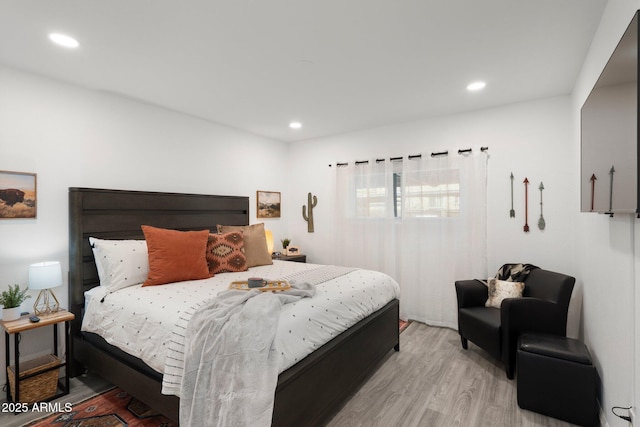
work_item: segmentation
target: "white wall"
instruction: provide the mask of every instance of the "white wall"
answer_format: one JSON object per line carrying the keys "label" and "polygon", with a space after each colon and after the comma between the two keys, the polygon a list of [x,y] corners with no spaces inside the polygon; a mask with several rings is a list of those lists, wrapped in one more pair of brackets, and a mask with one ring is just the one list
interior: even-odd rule
{"label": "white wall", "polygon": [[[633,215],[618,215],[611,219],[606,216],[589,214],[579,214],[576,225],[576,254],[577,266],[584,284],[583,323],[584,338],[592,352],[602,379],[603,394],[602,405],[610,426],[627,426],[626,422],[611,415],[611,406],[635,406],[637,414],[640,407],[640,381],[638,367],[640,363],[640,342],[637,338],[640,327],[640,315],[636,312],[640,306],[640,295],[638,277],[640,262],[639,256],[640,228]],[[574,135],[573,151],[579,152],[580,107],[586,98],[636,11],[640,8],[640,1],[618,0],[608,3],[574,89],[572,103]],[[571,160],[579,165],[579,157],[575,155]]]}
{"label": "white wall", "polygon": [[[256,222],[255,190],[281,191],[284,203],[288,202],[287,177],[281,171],[285,170],[288,145],[258,137],[202,120],[102,92],[92,91],[42,78],[0,66],[0,170],[5,170],[37,173],[38,214],[35,220],[0,220],[0,290],[6,290],[9,284],[17,283],[24,287],[28,282],[28,264],[45,260],[60,260],[63,265],[64,286],[54,290],[63,306],[67,306],[68,237],[68,187],[85,187],[250,196],[250,222]],[[47,332],[35,330],[33,339],[25,335],[22,350],[25,357],[45,350],[51,334],[47,327]],[[286,228],[284,217],[264,222],[277,235],[282,234]],[[27,311],[33,305],[33,298],[22,305]],[[4,350],[0,350],[0,366],[4,366]]]}

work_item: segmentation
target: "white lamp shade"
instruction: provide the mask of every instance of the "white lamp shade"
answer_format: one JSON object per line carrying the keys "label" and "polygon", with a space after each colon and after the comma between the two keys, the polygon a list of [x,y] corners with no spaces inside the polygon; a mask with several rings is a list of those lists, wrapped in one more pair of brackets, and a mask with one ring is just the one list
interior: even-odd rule
{"label": "white lamp shade", "polygon": [[47,262],[43,262],[31,264],[29,270],[29,289],[36,290],[48,289],[63,285],[62,284],[62,275],[60,262],[54,261],[49,261]]}

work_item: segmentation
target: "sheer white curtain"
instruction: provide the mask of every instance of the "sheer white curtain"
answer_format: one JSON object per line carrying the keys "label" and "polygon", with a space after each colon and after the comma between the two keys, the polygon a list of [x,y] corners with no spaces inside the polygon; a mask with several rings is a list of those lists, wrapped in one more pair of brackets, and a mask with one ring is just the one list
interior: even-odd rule
{"label": "sheer white curtain", "polygon": [[487,275],[486,212],[487,155],[483,153],[465,155],[429,156],[396,162],[382,162],[370,161],[366,164],[352,165],[337,168],[336,219],[338,238],[337,253],[343,264],[382,271],[397,279],[401,287],[400,311],[402,319],[412,319],[439,326],[457,327],[454,280],[469,278],[482,278]]}
{"label": "sheer white curtain", "polygon": [[341,263],[346,265],[381,271],[392,276],[396,273],[395,234],[396,219],[394,215],[393,186],[393,171],[395,164],[388,162],[378,162],[374,160],[366,163],[337,167],[336,229],[337,239],[336,252]]}

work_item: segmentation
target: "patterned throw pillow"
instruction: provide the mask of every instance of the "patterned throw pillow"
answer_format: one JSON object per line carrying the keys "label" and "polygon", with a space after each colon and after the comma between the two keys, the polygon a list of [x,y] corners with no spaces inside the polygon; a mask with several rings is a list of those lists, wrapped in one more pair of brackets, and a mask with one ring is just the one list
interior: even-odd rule
{"label": "patterned throw pillow", "polygon": [[525,284],[522,282],[514,282],[504,281],[493,278],[489,278],[487,282],[488,284],[488,298],[485,305],[487,307],[491,307],[500,308],[503,299],[508,298],[518,298],[522,297]]}
{"label": "patterned throw pillow", "polygon": [[210,274],[215,274],[225,272],[238,272],[248,270],[247,259],[245,255],[243,231],[234,231],[221,234],[209,234],[206,252],[206,257]]}

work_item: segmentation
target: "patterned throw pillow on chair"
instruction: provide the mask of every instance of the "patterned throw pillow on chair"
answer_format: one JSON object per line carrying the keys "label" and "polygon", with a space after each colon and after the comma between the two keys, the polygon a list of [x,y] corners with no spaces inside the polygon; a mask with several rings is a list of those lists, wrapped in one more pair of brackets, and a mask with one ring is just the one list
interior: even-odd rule
{"label": "patterned throw pillow on chair", "polygon": [[505,264],[500,268],[495,276],[496,279],[503,280],[513,282],[524,282],[531,271],[540,267],[530,264],[514,263],[516,264]]}
{"label": "patterned throw pillow on chair", "polygon": [[522,297],[525,284],[522,282],[514,282],[499,280],[494,278],[490,278],[487,280],[488,288],[488,298],[485,305],[487,307],[491,307],[500,308],[503,299],[508,298],[518,298]]}

